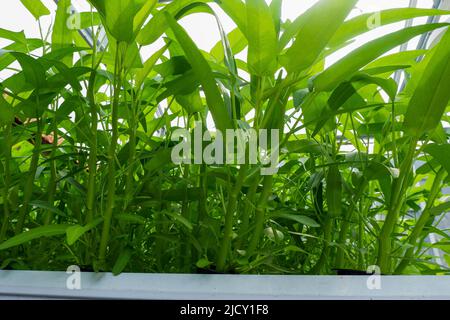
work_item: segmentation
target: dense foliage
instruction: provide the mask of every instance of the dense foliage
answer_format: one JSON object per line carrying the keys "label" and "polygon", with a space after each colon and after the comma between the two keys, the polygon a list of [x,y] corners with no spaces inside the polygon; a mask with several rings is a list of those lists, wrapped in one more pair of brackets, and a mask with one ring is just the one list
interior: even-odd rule
{"label": "dense foliage", "polygon": [[[450,147],[446,130],[450,75],[450,32],[444,22],[407,27],[362,45],[331,66],[324,64],[328,56],[351,43],[353,38],[370,31],[370,13],[347,19],[357,0],[321,0],[294,21],[281,20],[281,0],[217,0],[176,0],[162,5],[155,0],[91,0],[93,11],[78,15],[78,29],[88,31],[95,39],[90,47],[77,30],[67,29],[71,17],[70,0],[60,0],[51,30],[41,39],[27,39],[23,33],[0,29],[0,36],[13,42],[0,51],[0,70],[13,70],[13,75],[1,82],[0,111],[0,268],[62,270],[74,264],[88,270],[122,272],[197,272],[204,270],[239,273],[332,274],[335,269],[366,270],[369,265],[379,265],[383,273],[427,274],[448,273],[448,268],[437,264],[428,250],[436,247],[450,254],[448,232],[435,227],[450,206],[441,192],[448,181]],[[259,164],[234,165],[178,164],[171,162],[172,134],[177,127],[193,130],[196,122],[211,127],[211,118],[216,129],[282,129],[279,171],[274,175],[261,176]],[[201,51],[177,21],[190,14],[211,14],[217,21],[217,45],[209,52]],[[444,11],[401,7],[379,13],[381,25],[422,17],[450,14]],[[431,49],[385,54],[413,38],[437,29],[443,36]],[[50,13],[41,1],[22,1],[37,20]],[[217,5],[234,21],[236,28],[226,35],[216,14]],[[165,45],[144,59],[148,46],[163,38]],[[392,79],[395,73],[405,74],[406,86],[400,86]],[[426,239],[431,232],[443,239],[431,245]],[[101,38],[103,27],[107,34],[107,44]],[[244,60],[235,57],[247,52]]]}

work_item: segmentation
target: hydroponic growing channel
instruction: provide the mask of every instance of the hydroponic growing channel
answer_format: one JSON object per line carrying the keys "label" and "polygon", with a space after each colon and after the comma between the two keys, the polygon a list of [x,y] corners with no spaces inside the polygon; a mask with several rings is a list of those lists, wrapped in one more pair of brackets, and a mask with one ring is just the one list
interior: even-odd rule
{"label": "hydroponic growing channel", "polygon": [[[444,218],[450,207],[445,190],[448,185],[450,147],[447,128],[450,93],[450,34],[445,0],[432,7],[401,6],[378,11],[361,13],[359,0],[314,0],[289,19],[284,17],[285,8],[282,0],[177,0],[159,3],[155,0],[32,1],[19,0],[34,19],[40,38],[27,37],[26,33],[0,28],[0,37],[8,42],[0,52],[1,89],[0,104],[0,269],[62,271],[75,264],[85,271],[148,273],[189,273],[331,275],[344,270],[363,273],[377,265],[383,274],[439,275],[449,273],[450,238]],[[186,24],[195,17],[208,17],[202,28],[215,31],[215,44],[209,51],[201,48]]]}

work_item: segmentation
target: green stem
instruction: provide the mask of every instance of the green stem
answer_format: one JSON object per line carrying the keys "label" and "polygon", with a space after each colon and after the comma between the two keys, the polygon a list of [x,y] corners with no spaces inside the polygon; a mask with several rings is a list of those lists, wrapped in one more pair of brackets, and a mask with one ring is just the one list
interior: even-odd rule
{"label": "green stem", "polygon": [[122,59],[123,55],[120,49],[122,43],[117,43],[116,56],[116,62],[114,74],[114,93],[112,105],[112,118],[111,122],[112,128],[112,136],[108,154],[108,190],[106,207],[104,215],[104,221],[101,238],[99,253],[99,263],[102,268],[105,262],[106,254],[110,236],[110,230],[115,203],[116,183],[115,179],[116,171],[116,165],[115,158],[119,135],[118,128],[118,112],[120,96],[120,92],[122,84],[122,70],[123,72]]}
{"label": "green stem", "polygon": [[255,212],[255,229],[247,250],[247,256],[250,257],[258,247],[263,232],[265,220],[266,207],[267,201],[272,189],[273,176],[265,176],[263,182],[263,189],[258,202]]}
{"label": "green stem", "polygon": [[220,248],[217,263],[217,271],[222,272],[226,271],[226,265],[228,253],[230,246],[232,237],[234,214],[237,207],[238,198],[240,194],[245,177],[246,177],[247,167],[246,165],[242,165],[240,169],[238,178],[234,187],[231,191],[226,211],[225,218],[225,227],[224,234]]}
{"label": "green stem", "polygon": [[422,232],[428,220],[430,219],[432,212],[431,210],[441,190],[442,182],[446,174],[446,170],[442,168],[437,174],[434,179],[429,198],[425,208],[415,226],[408,239],[408,243],[412,247],[408,248],[401,261],[395,270],[395,274],[401,274],[404,270],[410,263],[415,251],[416,243],[418,238]]}
{"label": "green stem", "polygon": [[324,231],[323,245],[323,249],[320,257],[318,261],[315,266],[311,269],[310,273],[316,275],[320,275],[322,272],[323,268],[326,264],[330,251],[330,244],[332,240],[332,236],[333,224],[334,219],[331,217],[327,217],[324,226],[323,233]]}
{"label": "green stem", "polygon": [[241,220],[240,232],[239,233],[240,237],[237,241],[236,247],[241,248],[246,245],[247,245],[250,216],[254,208],[256,193],[259,183],[259,176],[254,179],[250,187],[246,198],[246,202],[242,213]]}
{"label": "green stem", "polygon": [[345,246],[346,238],[352,217],[357,204],[361,197],[364,192],[367,185],[367,180],[364,179],[359,185],[357,193],[350,206],[348,211],[344,215],[344,220],[342,223],[341,229],[339,233],[338,243],[342,246],[337,248],[336,263],[335,262],[336,267],[341,268],[345,268],[344,252],[345,254],[343,247]]}
{"label": "green stem", "polygon": [[[191,245],[189,241],[189,233],[184,231],[184,240],[180,246],[181,250],[180,259],[180,269],[190,273],[191,261]],[[188,198],[188,192],[189,184],[188,186],[189,174],[189,165],[185,164],[184,167],[183,179],[186,183],[186,188],[184,188],[184,197],[182,203],[181,214],[187,221],[191,221],[190,212],[190,208]],[[184,256],[184,259],[181,258]]]}
{"label": "green stem", "polygon": [[125,199],[126,199],[125,204],[125,209],[131,201],[134,193],[133,191],[134,179],[134,175],[136,156],[136,146],[137,142],[136,136],[137,136],[136,113],[136,108],[135,104],[137,101],[132,96],[131,101],[131,109],[129,122],[129,126],[130,136],[128,145],[129,145],[128,163],[129,163],[127,170],[126,180]]}
{"label": "green stem", "polygon": [[9,206],[9,198],[8,193],[9,195],[10,179],[10,172],[11,150],[11,125],[8,124],[6,127],[5,142],[6,146],[4,151],[5,155],[4,174],[5,174],[4,181],[3,199],[4,211],[4,216],[0,233],[0,244],[5,239],[7,232],[9,224],[10,209]]}
{"label": "green stem", "polygon": [[95,101],[94,89],[96,76],[96,70],[92,70],[89,81],[88,94],[87,94],[90,107],[91,119],[91,141],[89,157],[89,173],[87,193],[87,219],[86,223],[92,222],[94,217],[96,214],[96,208],[95,203],[97,190],[96,189],[97,160],[98,149],[97,148],[97,137],[98,115],[97,107]]}
{"label": "green stem", "polygon": [[199,171],[200,169],[200,174],[199,181],[198,183],[201,190],[199,198],[198,209],[199,212],[198,217],[197,225],[199,226],[201,221],[206,218],[208,214],[207,209],[207,193],[208,187],[207,182],[208,184],[207,177],[207,166],[205,165],[201,165]]}
{"label": "green stem", "polygon": [[390,206],[380,234],[379,241],[377,265],[380,267],[383,273],[388,274],[391,272],[391,237],[398,219],[399,214],[404,202],[403,198],[407,189],[407,184],[410,174],[417,145],[418,139],[414,138],[409,145],[409,149],[401,165],[399,178],[394,180],[391,196]]}
{"label": "green stem", "polygon": [[35,138],[35,144],[29,170],[27,174],[27,179],[25,183],[24,192],[24,198],[22,207],[20,208],[18,220],[15,231],[16,235],[17,234],[21,233],[24,225],[26,215],[29,209],[29,204],[31,200],[33,192],[34,186],[34,182],[38,166],[40,156],[40,152],[42,141],[42,120],[38,117],[37,122],[38,129]]}
{"label": "green stem", "polygon": [[[50,167],[50,181],[48,185],[48,201],[51,206],[53,206],[54,202],[57,184],[57,170],[55,158],[58,146],[58,139],[57,128],[56,117],[53,120],[53,140]],[[51,210],[48,210],[46,214],[45,221],[45,225],[49,225],[53,218],[53,214]]]}
{"label": "green stem", "polygon": [[[361,214],[359,215],[358,238],[358,266],[359,270],[362,270],[366,264],[365,265],[366,261],[365,255],[362,250],[364,248],[365,238],[364,222],[367,218],[368,212],[369,211],[371,206],[372,206],[372,202],[371,200],[366,198],[364,202],[361,203],[361,208],[360,210]],[[372,191],[370,189],[370,184],[368,194],[372,194]]]}

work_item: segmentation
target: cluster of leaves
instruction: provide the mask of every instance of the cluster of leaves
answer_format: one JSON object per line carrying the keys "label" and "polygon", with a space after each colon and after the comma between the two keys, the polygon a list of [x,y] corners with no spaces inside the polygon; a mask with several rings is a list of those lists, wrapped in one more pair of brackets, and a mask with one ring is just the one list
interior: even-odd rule
{"label": "cluster of leaves", "polygon": [[[370,13],[347,19],[357,0],[321,0],[292,22],[281,20],[282,0],[217,0],[176,0],[162,5],[155,0],[91,0],[92,11],[80,13],[79,28],[90,32],[94,39],[90,48],[76,30],[67,29],[71,0],[60,0],[48,38],[28,39],[23,33],[0,29],[0,36],[13,42],[1,51],[0,68],[14,73],[1,83],[0,109],[0,268],[60,270],[76,263],[86,270],[145,272],[196,272],[202,270],[243,273],[330,274],[336,269],[366,270],[369,265],[379,265],[383,273],[432,274],[449,272],[432,258],[429,248],[438,248],[450,255],[448,232],[435,227],[450,206],[441,193],[448,181],[450,147],[444,127],[450,95],[450,34],[445,23],[427,24],[405,28],[362,45],[328,68],[325,59],[369,30]],[[281,129],[281,168],[274,176],[260,176],[260,165],[218,165],[190,164],[176,165],[171,162],[172,132],[179,127],[193,130],[195,121],[207,127],[210,114],[217,129]],[[189,14],[211,14],[217,21],[217,45],[209,52],[201,51],[177,21]],[[411,8],[381,11],[381,25],[418,17],[448,15],[447,11]],[[443,36],[431,49],[386,54],[414,37],[439,29]],[[37,20],[51,12],[38,0],[22,1]],[[226,34],[216,14],[217,5],[233,20],[237,28]],[[145,49],[163,38],[165,45],[143,61]],[[408,83],[402,88],[393,79],[395,73],[403,73]],[[425,240],[430,233],[439,234],[442,240],[432,245]],[[103,30],[107,30],[108,46],[99,40]],[[246,61],[235,58],[247,50]]]}

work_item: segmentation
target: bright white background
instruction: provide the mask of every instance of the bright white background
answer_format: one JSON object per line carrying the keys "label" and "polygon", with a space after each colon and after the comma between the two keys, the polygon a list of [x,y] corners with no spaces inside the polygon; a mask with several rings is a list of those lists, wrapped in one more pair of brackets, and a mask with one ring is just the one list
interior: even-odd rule
{"label": "bright white background", "polygon": [[[0,15],[0,28],[17,31],[24,30],[28,37],[39,37],[39,30],[36,22],[30,13],[28,13],[19,0],[2,0]],[[200,13],[184,18],[181,23],[188,31],[191,36],[196,42],[200,48],[208,51],[213,47],[218,37],[218,33],[214,18],[209,15]],[[405,7],[409,6],[409,0],[361,0],[354,11],[350,16],[354,16],[362,12],[374,12],[388,8]],[[312,5],[318,0],[284,0],[283,9],[283,19],[294,19]],[[383,27],[378,29],[358,38],[356,42],[347,50],[349,50],[383,34],[397,30],[404,27],[404,23],[398,23]],[[219,15],[226,31],[230,31],[235,27],[232,21],[214,4],[213,5],[219,11]],[[89,10],[89,6],[86,0],[73,0],[72,3],[82,11]],[[42,17],[41,22],[44,33],[52,21],[53,16]],[[429,8],[432,6],[432,0],[418,0],[418,7]],[[53,0],[43,0],[43,2],[53,13],[56,7]],[[0,47],[5,46],[8,42],[0,38]],[[332,59],[338,59],[338,58],[345,54],[346,49]],[[416,19],[415,23],[421,23],[426,21],[426,17],[422,19]]]}

